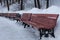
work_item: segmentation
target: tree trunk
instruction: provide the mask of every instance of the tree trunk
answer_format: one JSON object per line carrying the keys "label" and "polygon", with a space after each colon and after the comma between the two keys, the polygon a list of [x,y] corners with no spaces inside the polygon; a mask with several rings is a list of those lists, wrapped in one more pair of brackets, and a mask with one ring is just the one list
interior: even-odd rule
{"label": "tree trunk", "polygon": [[1,2],[1,0],[0,0],[0,4]]}
{"label": "tree trunk", "polygon": [[0,0],[1,2],[1,6],[2,4],[2,0]]}
{"label": "tree trunk", "polygon": [[46,8],[50,7],[49,6],[49,0],[46,0]]}
{"label": "tree trunk", "polygon": [[35,7],[37,8],[36,0],[34,0]]}
{"label": "tree trunk", "polygon": [[4,2],[5,5],[5,0],[3,0]]}
{"label": "tree trunk", "polygon": [[21,0],[21,10],[23,10],[23,0]]}
{"label": "tree trunk", "polygon": [[18,4],[20,4],[20,0],[18,0]]}
{"label": "tree trunk", "polygon": [[5,0],[3,0],[4,5],[5,7],[5,2],[6,4]]}
{"label": "tree trunk", "polygon": [[17,3],[17,0],[16,1]]}
{"label": "tree trunk", "polygon": [[38,0],[34,0],[35,7],[40,9],[40,1]]}
{"label": "tree trunk", "polygon": [[10,1],[10,6],[11,4],[11,0]]}
{"label": "tree trunk", "polygon": [[9,5],[8,0],[6,0],[7,4],[8,12],[9,10]]}
{"label": "tree trunk", "polygon": [[14,2],[14,0],[12,0],[12,5]]}
{"label": "tree trunk", "polygon": [[41,8],[40,3],[40,2],[41,1],[37,0],[37,4],[39,9]]}

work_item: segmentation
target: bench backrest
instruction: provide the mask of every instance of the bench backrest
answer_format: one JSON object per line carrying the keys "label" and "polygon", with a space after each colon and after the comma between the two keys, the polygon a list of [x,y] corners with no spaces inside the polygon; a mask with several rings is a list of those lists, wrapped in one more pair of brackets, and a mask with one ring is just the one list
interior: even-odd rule
{"label": "bench backrest", "polygon": [[0,13],[1,16],[13,17],[17,17],[15,16],[19,13]]}
{"label": "bench backrest", "polygon": [[22,17],[21,15],[21,20],[24,21],[29,21],[31,17],[32,13],[23,13]]}
{"label": "bench backrest", "polygon": [[11,13],[7,15],[11,17],[16,17],[17,14],[15,13]]}
{"label": "bench backrest", "polygon": [[56,14],[32,14],[31,19],[31,21],[39,24],[44,25],[45,28],[48,29],[54,28],[56,24],[58,16],[60,15]]}
{"label": "bench backrest", "polygon": [[3,16],[2,12],[1,14],[0,12],[0,16]]}
{"label": "bench backrest", "polygon": [[39,16],[43,16],[53,19],[57,19],[59,15],[60,14],[35,14],[33,15]]}

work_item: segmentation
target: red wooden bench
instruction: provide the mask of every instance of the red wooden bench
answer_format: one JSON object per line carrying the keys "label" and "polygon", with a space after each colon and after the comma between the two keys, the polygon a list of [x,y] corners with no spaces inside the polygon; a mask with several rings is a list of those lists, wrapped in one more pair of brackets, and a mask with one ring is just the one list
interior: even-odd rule
{"label": "red wooden bench", "polygon": [[0,13],[0,16],[2,16],[2,13]]}
{"label": "red wooden bench", "polygon": [[[32,25],[32,27],[35,27],[39,30],[40,34],[40,40],[42,36],[45,35],[45,37],[48,37],[48,34],[52,34],[50,35],[53,36],[55,39],[54,31],[54,27],[55,29],[56,24],[59,14],[37,14],[27,13],[23,13],[22,17],[20,14],[16,13],[1,13],[0,16],[2,16],[15,19],[15,20],[20,21],[20,19],[23,23],[24,24],[24,28],[25,28],[27,24],[29,28],[29,25]],[[46,32],[47,32],[47,33],[46,34]]]}
{"label": "red wooden bench", "polygon": [[1,16],[13,19],[19,21],[20,21],[21,17],[22,16],[18,13],[0,13],[0,17]]}
{"label": "red wooden bench", "polygon": [[[24,27],[24,29],[27,24],[29,25],[33,25],[32,26],[37,28],[40,32],[40,40],[43,34],[44,35],[46,36],[44,37],[48,37],[48,34],[51,34],[55,39],[54,30],[54,29],[56,25],[57,19],[59,15],[60,14],[33,14],[29,13],[25,13],[21,16],[23,17],[21,18],[23,23],[25,24]],[[47,30],[48,33],[46,33]],[[28,17],[28,15],[29,15],[29,16]],[[42,31],[41,32],[41,30],[42,30]]]}
{"label": "red wooden bench", "polygon": [[[24,29],[27,24],[24,22],[29,21],[30,21],[30,20],[32,13],[23,13],[22,17],[21,15],[21,20],[23,23],[24,25],[25,23],[24,27]],[[28,26],[29,26],[29,25],[28,24]]]}

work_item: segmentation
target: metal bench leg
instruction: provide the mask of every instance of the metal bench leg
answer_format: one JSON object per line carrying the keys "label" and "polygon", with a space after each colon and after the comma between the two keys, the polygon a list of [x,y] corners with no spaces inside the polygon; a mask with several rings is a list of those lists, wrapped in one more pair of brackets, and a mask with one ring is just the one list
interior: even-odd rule
{"label": "metal bench leg", "polygon": [[43,29],[39,29],[40,34],[40,38],[41,40],[43,35],[41,30]]}
{"label": "metal bench leg", "polygon": [[15,20],[18,22],[20,20]]}
{"label": "metal bench leg", "polygon": [[17,22],[20,22],[19,18],[18,20],[17,18]]}
{"label": "metal bench leg", "polygon": [[49,37],[48,33],[45,33],[45,37]]}
{"label": "metal bench leg", "polygon": [[45,29],[42,29],[42,34],[45,35]]}
{"label": "metal bench leg", "polygon": [[22,22],[22,26],[23,25],[26,23]]}
{"label": "metal bench leg", "polygon": [[28,28],[29,27],[31,26],[27,24]]}
{"label": "metal bench leg", "polygon": [[49,35],[48,30],[45,30],[45,37],[49,37]]}
{"label": "metal bench leg", "polygon": [[34,28],[33,25],[32,28]]}
{"label": "metal bench leg", "polygon": [[54,31],[54,29],[50,30],[52,31],[51,36],[55,38]]}
{"label": "metal bench leg", "polygon": [[28,24],[24,24],[24,28],[26,28],[26,25]]}
{"label": "metal bench leg", "polygon": [[54,33],[50,34],[55,38],[55,37]]}

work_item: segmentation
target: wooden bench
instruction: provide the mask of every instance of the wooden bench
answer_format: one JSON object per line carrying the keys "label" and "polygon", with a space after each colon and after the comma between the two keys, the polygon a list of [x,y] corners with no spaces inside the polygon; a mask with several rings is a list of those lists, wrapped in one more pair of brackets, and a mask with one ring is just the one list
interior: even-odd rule
{"label": "wooden bench", "polygon": [[[24,29],[27,24],[24,22],[29,21],[30,21],[30,20],[32,13],[23,13],[22,17],[21,15],[21,20],[23,23],[24,25],[25,23],[24,27]],[[29,26],[29,25],[28,24],[28,26]]]}
{"label": "wooden bench", "polygon": [[0,16],[2,16],[2,13],[0,13]]}
{"label": "wooden bench", "polygon": [[[24,18],[21,18],[23,23],[25,24],[24,27],[25,29],[26,25],[32,25],[32,26],[37,28],[40,32],[40,40],[42,36],[45,35],[45,37],[48,37],[48,34],[52,34],[50,35],[53,36],[55,39],[54,30],[54,29],[56,25],[57,19],[59,15],[60,14],[33,14],[29,13],[25,13],[21,16]],[[30,16],[27,16],[28,15]],[[47,32],[49,33],[46,33]]]}
{"label": "wooden bench", "polygon": [[47,38],[50,33],[52,37],[53,36],[55,39],[54,31],[54,27],[55,29],[56,24],[59,14],[37,14],[27,13],[23,13],[22,17],[20,14],[16,13],[1,13],[0,16],[8,17],[9,18],[13,18],[15,20],[20,21],[20,19],[23,23],[24,25],[24,29],[26,26],[26,24],[29,28],[31,24],[33,28],[34,28],[34,27],[38,29],[40,33],[40,40],[41,38],[44,34],[45,38],[46,36]]}
{"label": "wooden bench", "polygon": [[19,21],[20,21],[21,17],[22,16],[18,13],[0,13],[0,16],[6,17],[12,19]]}

